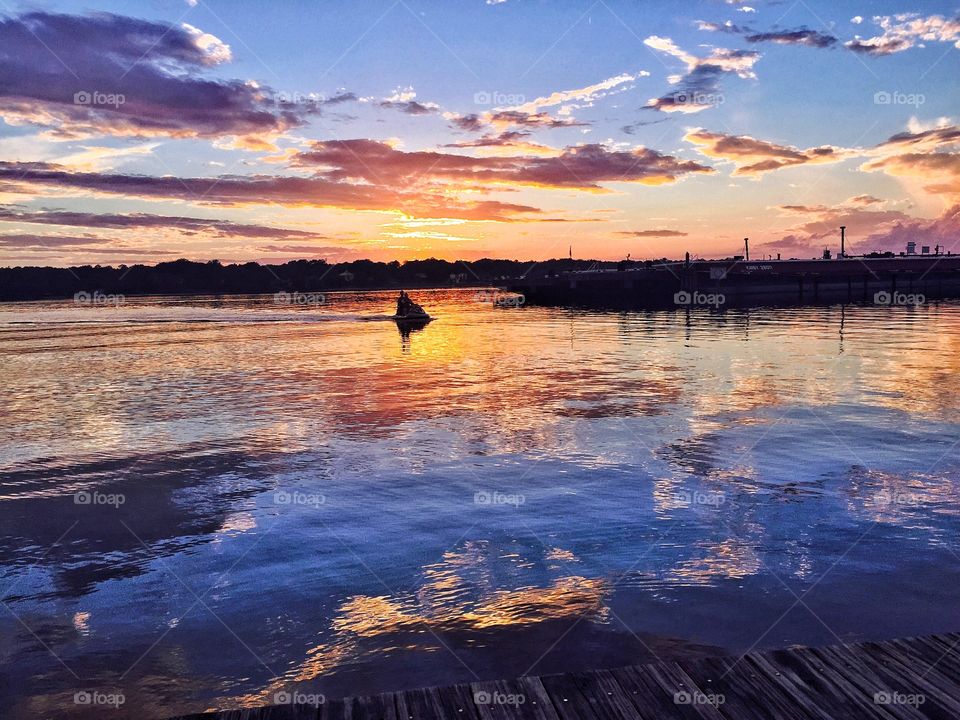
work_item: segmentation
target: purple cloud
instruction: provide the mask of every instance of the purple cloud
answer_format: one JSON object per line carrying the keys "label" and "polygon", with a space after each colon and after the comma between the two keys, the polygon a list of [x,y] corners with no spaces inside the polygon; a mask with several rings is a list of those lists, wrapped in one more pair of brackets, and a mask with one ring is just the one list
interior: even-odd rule
{"label": "purple cloud", "polygon": [[[240,136],[264,138],[302,124],[307,114],[318,111],[318,106],[274,102],[270,91],[251,82],[212,79],[202,76],[211,68],[231,60],[230,47],[217,38],[187,24],[170,25],[106,13],[77,16],[38,11],[0,20],[0,115],[8,124],[28,124],[49,128],[52,136],[67,139],[97,135],[200,137]],[[326,102],[341,102],[353,96],[343,94]]]}
{"label": "purple cloud", "polygon": [[177,229],[182,231],[211,233],[221,237],[247,237],[284,239],[297,238],[316,238],[324,236],[303,231],[259,225],[234,223],[226,220],[213,220],[200,218],[158,215],[143,213],[119,214],[101,214],[61,210],[19,211],[12,208],[0,207],[0,222],[11,222],[110,229],[151,228]]}

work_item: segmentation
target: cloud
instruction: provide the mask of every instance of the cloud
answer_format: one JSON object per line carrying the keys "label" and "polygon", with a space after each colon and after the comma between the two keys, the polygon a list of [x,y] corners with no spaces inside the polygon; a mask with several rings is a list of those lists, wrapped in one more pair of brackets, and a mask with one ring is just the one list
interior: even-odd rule
{"label": "cloud", "polygon": [[851,156],[851,151],[831,146],[823,146],[801,150],[793,147],[780,145],[748,136],[739,136],[710,132],[699,128],[688,131],[683,139],[696,145],[699,152],[706,156],[731,161],[736,165],[732,175],[754,176],[785,167],[809,164],[818,164],[836,162]]}
{"label": "cloud", "polygon": [[850,21],[853,24],[860,25],[863,21],[863,17],[858,15],[851,18]]}
{"label": "cloud", "polygon": [[[848,253],[855,254],[877,251],[903,251],[908,240],[921,244],[938,245],[950,249],[955,247],[960,237],[960,205],[953,206],[937,219],[925,219],[912,217],[899,210],[873,207],[883,201],[867,196],[856,196],[835,207],[822,206],[786,205],[778,207],[784,214],[802,217],[803,223],[790,229],[782,238],[759,246],[764,250],[794,252],[810,256],[818,255],[824,244],[835,245],[839,242],[839,226],[846,226]],[[864,206],[863,197],[869,198],[869,207]]]}
{"label": "cloud", "polygon": [[933,151],[943,148],[948,148],[960,146],[960,127],[953,125],[940,125],[930,128],[912,130],[896,134],[876,147],[876,153],[885,154],[906,150],[914,152],[919,151]]}
{"label": "cloud", "polygon": [[836,37],[805,28],[794,30],[757,33],[746,35],[745,39],[749,42],[771,42],[779,44],[793,44],[819,48],[826,48],[834,46],[838,41]]}
{"label": "cloud", "polygon": [[378,103],[380,107],[399,110],[401,112],[411,115],[421,115],[434,114],[439,112],[440,106],[435,103],[424,103],[416,100],[417,95],[412,86],[402,88],[398,88],[389,96],[385,98]]}
{"label": "cloud", "polygon": [[929,42],[951,42],[960,50],[960,17],[946,18],[940,15],[922,16],[917,13],[903,13],[892,16],[875,16],[872,21],[881,28],[883,32],[871,38],[863,39],[858,36],[845,44],[851,50],[860,53],[878,56],[888,55],[904,51],[920,43]]}
{"label": "cloud", "polygon": [[944,196],[951,203],[960,201],[960,151],[960,127],[953,125],[941,125],[927,129],[918,129],[920,124],[910,120],[916,130],[898,133],[866,153],[874,157],[859,167],[867,172],[881,171],[892,176],[915,177],[927,182],[923,187],[927,192]]}
{"label": "cloud", "polygon": [[912,241],[919,245],[940,246],[941,250],[946,249],[956,252],[960,238],[960,204],[949,207],[939,218],[931,220],[916,219],[899,221],[888,227],[869,235],[859,246],[868,251],[872,249],[887,250],[903,250],[907,242]]}
{"label": "cloud", "polygon": [[860,168],[868,172],[881,170],[890,175],[916,177],[929,182],[923,188],[930,193],[956,197],[960,201],[960,153],[907,153],[883,158],[866,163]]}
{"label": "cloud", "polygon": [[287,254],[293,254],[299,257],[308,256],[321,256],[326,257],[334,254],[340,261],[345,257],[360,257],[360,251],[336,246],[288,245],[290,244],[282,245],[268,244],[270,245],[259,246],[255,249],[260,252],[265,252]]}
{"label": "cloud", "polygon": [[486,122],[496,128],[528,127],[529,128],[554,128],[584,126],[588,123],[579,122],[571,118],[562,119],[554,117],[545,112],[529,113],[517,110],[502,110],[490,114],[485,117]]}
{"label": "cloud", "polygon": [[[312,176],[232,175],[208,178],[83,172],[47,162],[0,162],[0,191],[13,189],[64,196],[117,195],[130,199],[165,199],[214,206],[279,205],[290,207],[317,207],[401,213],[414,218],[451,218],[500,221],[537,220],[542,212],[536,207],[493,200],[474,200],[475,194],[527,186],[601,192],[605,183],[623,182],[656,185],[672,183],[689,174],[714,172],[712,168],[642,147],[615,149],[599,144],[568,146],[552,157],[523,154],[488,157],[475,157],[435,151],[402,151],[385,142],[361,139],[314,143],[309,149],[292,157],[295,166],[315,170]],[[230,224],[212,225],[195,218],[182,218],[172,222],[192,222],[209,231],[243,233],[246,229]],[[32,218],[43,221],[93,222],[92,216],[40,215]],[[171,222],[146,215],[112,218],[114,224]]]}
{"label": "cloud", "polygon": [[656,120],[642,121],[637,121],[628,125],[623,126],[619,129],[625,134],[632,135],[641,127],[662,123],[672,119],[668,117],[664,117]]}
{"label": "cloud", "polygon": [[417,101],[397,102],[389,102],[383,101],[378,105],[385,108],[395,109],[410,115],[421,115],[434,114],[439,111],[439,105],[432,103],[421,103]]}
{"label": "cloud", "polygon": [[234,223],[226,220],[215,220],[191,217],[169,216],[141,213],[119,214],[105,214],[60,210],[25,211],[7,207],[0,207],[0,222],[9,222],[111,229],[132,229],[154,228],[173,229],[191,233],[198,232],[214,234],[219,237],[298,238],[318,238],[317,233],[259,225]]}
{"label": "cloud", "polygon": [[470,132],[479,132],[491,129],[503,131],[515,128],[553,129],[559,128],[588,126],[588,123],[579,122],[572,118],[557,118],[546,112],[530,112],[511,109],[502,109],[480,114],[459,115],[455,113],[446,113],[445,116],[456,128]]}
{"label": "cloud", "polygon": [[8,235],[0,235],[0,247],[21,249],[30,248],[42,248],[46,249],[77,246],[96,245],[105,242],[102,238],[91,236],[50,236],[31,234],[12,234]]}
{"label": "cloud", "polygon": [[683,237],[688,235],[688,233],[669,229],[645,229],[647,230],[631,231],[617,231],[618,235],[634,237]]}
{"label": "cloud", "polygon": [[834,46],[838,41],[836,37],[805,28],[764,32],[757,32],[746,26],[741,26],[728,21],[722,24],[700,20],[696,23],[699,30],[732,34],[743,35],[747,41],[752,43],[769,42],[780,44],[787,44],[802,45],[819,48],[826,48]]}
{"label": "cloud", "polygon": [[530,130],[511,130],[496,134],[488,134],[479,138],[443,145],[449,148],[472,148],[482,153],[493,154],[515,154],[522,153],[546,156],[556,156],[562,154],[563,150],[529,141]]}
{"label": "cloud", "polygon": [[698,30],[712,32],[722,32],[732,34],[741,34],[751,32],[749,28],[744,26],[739,26],[728,20],[721,24],[716,22],[709,21],[697,20],[696,25]]}
{"label": "cloud", "polygon": [[334,182],[365,182],[391,186],[407,186],[411,182],[439,181],[465,183],[475,186],[500,184],[597,190],[602,182],[631,182],[654,185],[674,182],[686,174],[713,172],[710,168],[695,162],[681,160],[644,147],[627,150],[614,150],[599,144],[568,146],[556,157],[511,156],[497,157],[476,157],[430,151],[403,152],[377,140],[353,140],[318,142],[311,149],[296,156],[295,165],[320,167],[322,177]]}
{"label": "cloud", "polygon": [[290,207],[317,207],[400,212],[416,217],[454,217],[475,220],[510,220],[539,212],[538,208],[495,201],[460,201],[430,189],[402,191],[389,187],[333,181],[325,177],[241,176],[222,176],[217,178],[163,177],[123,174],[70,172],[66,168],[48,163],[20,163],[0,161],[0,190],[5,190],[4,181],[32,186],[33,190],[46,189],[65,195],[73,194],[88,197],[91,193],[148,199],[170,199],[209,205],[232,206],[255,205],[280,205]]}
{"label": "cloud", "polygon": [[547,96],[539,97],[534,100],[509,107],[497,109],[501,110],[532,114],[540,111],[544,108],[565,105],[571,103],[590,104],[607,95],[614,89],[634,81],[640,77],[649,76],[649,72],[642,70],[636,73],[623,73],[584,87],[568,90],[554,92]]}
{"label": "cloud", "polygon": [[47,136],[58,140],[102,135],[123,136],[215,137],[232,136],[267,138],[301,124],[310,108],[270,104],[267,91],[254,83],[204,77],[208,70],[231,60],[231,48],[216,37],[190,25],[169,25],[105,13],[77,16],[38,11],[0,20],[0,116],[9,124],[48,127]]}
{"label": "cloud", "polygon": [[479,132],[485,129],[485,122],[480,115],[475,113],[464,115],[459,115],[452,113],[447,113],[445,116],[453,125],[459,129],[470,132]]}
{"label": "cloud", "polygon": [[671,39],[657,36],[650,36],[643,42],[650,47],[678,59],[686,65],[688,71],[682,76],[671,76],[670,82],[681,87],[677,91],[649,100],[645,108],[668,112],[696,113],[722,103],[724,99],[720,93],[720,80],[724,75],[735,74],[742,78],[756,78],[752,68],[761,55],[755,51],[714,48],[708,57],[697,57],[682,50]]}
{"label": "cloud", "polygon": [[[463,115],[448,113],[444,116],[458,129],[477,133],[491,127],[500,130],[507,130],[514,127],[557,128],[583,126],[588,124],[575,121],[570,115],[577,109],[593,106],[596,101],[613,93],[628,90],[630,83],[641,77],[648,76],[649,72],[642,70],[635,73],[623,73],[584,87],[555,92],[532,100],[495,108],[487,112]],[[558,113],[562,117],[556,118],[543,109],[560,106]]]}

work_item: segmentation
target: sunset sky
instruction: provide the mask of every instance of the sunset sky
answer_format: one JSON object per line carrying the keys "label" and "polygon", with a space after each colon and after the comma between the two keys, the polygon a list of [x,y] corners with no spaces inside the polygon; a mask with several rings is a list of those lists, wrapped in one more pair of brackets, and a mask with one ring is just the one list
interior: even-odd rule
{"label": "sunset sky", "polygon": [[908,238],[960,251],[960,6],[949,2],[710,0],[696,3],[604,0],[408,0],[357,2],[248,2],[241,0],[152,0],[140,2],[37,2],[3,6],[0,40],[0,265],[130,264],[177,259],[284,262],[291,259],[542,258],[565,256],[602,259],[731,255],[749,235],[753,252],[808,258],[838,244],[838,225],[845,224],[853,250],[902,249]]}

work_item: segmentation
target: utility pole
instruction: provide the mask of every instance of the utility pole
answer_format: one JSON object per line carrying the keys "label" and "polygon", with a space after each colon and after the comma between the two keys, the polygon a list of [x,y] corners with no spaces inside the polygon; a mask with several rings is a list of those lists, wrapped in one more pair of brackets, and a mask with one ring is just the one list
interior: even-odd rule
{"label": "utility pole", "polygon": [[746,261],[749,261],[750,257],[749,256],[749,238],[744,238],[745,256]]}
{"label": "utility pole", "polygon": [[841,234],[841,246],[840,257],[843,258],[845,257],[845,230],[846,226],[840,226]]}

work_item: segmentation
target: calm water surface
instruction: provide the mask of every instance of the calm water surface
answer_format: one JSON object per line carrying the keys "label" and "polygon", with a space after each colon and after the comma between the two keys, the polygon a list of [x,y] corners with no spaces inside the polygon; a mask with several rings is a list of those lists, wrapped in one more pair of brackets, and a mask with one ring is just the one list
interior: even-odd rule
{"label": "calm water surface", "polygon": [[[330,294],[325,305],[279,306],[272,297],[132,299],[117,307],[42,303],[0,305],[0,707],[11,717],[151,717],[272,702],[283,691],[339,695],[773,647],[889,637],[960,629],[960,461],[960,304],[911,308],[850,307],[608,314],[541,308],[492,308],[467,291],[414,293],[439,319],[404,338],[387,318],[392,294]],[[76,704],[77,692],[123,693],[125,705],[109,712]]]}

